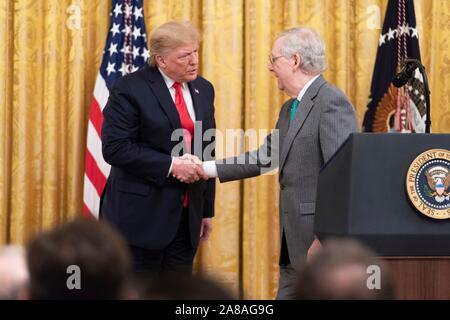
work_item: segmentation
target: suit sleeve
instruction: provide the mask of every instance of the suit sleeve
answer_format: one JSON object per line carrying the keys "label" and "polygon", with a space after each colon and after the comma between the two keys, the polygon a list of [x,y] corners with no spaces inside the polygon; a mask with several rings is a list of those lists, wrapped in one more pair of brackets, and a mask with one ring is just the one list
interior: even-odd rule
{"label": "suit sleeve", "polygon": [[[215,201],[216,179],[210,179],[206,181],[206,188],[204,194],[204,207],[203,218],[212,218],[215,214]],[[208,161],[215,159],[215,135],[216,125],[214,113],[214,99],[215,95],[214,91],[214,87],[210,83],[211,93],[211,102],[213,110],[213,116],[210,123],[207,124],[208,128],[213,129],[214,131],[210,145],[211,154],[209,155],[205,152],[203,161]]]}
{"label": "suit sleeve", "polygon": [[171,156],[155,150],[149,145],[138,140],[140,125],[139,113],[138,108],[133,100],[130,89],[127,86],[126,82],[118,80],[111,91],[107,104],[103,111],[104,119],[102,129],[102,148],[103,156],[106,162],[113,166],[119,167],[135,175],[140,176],[154,183],[162,184],[166,181],[167,173],[171,164]]}
{"label": "suit sleeve", "polygon": [[345,141],[351,133],[359,131],[358,124],[354,108],[342,92],[341,94],[335,95],[328,101],[322,105],[323,109],[320,121],[319,130],[319,134],[321,149],[323,156],[324,163],[326,163]]}

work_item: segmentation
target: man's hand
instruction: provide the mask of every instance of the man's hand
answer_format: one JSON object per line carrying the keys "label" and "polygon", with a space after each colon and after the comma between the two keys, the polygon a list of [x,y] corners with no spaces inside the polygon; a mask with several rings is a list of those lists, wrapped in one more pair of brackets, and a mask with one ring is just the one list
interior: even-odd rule
{"label": "man's hand", "polygon": [[208,240],[212,230],[212,219],[210,218],[203,218],[202,220],[200,232],[200,239],[201,241],[205,241]]}
{"label": "man's hand", "polygon": [[316,237],[308,250],[307,255],[307,262],[309,262],[322,248],[322,246],[320,242]]}
{"label": "man's hand", "polygon": [[194,155],[186,154],[181,157],[175,157],[173,163],[171,173],[173,176],[182,182],[187,183],[192,183],[197,181],[201,178],[206,180],[208,178],[205,173],[203,169],[203,163]]}

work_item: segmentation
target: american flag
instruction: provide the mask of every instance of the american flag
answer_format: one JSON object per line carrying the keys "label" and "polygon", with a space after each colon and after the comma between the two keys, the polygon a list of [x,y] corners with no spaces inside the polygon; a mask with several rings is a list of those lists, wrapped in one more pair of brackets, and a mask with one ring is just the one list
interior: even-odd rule
{"label": "american flag", "polygon": [[143,12],[143,0],[112,0],[112,8],[110,25],[100,69],[96,79],[93,98],[91,102],[87,136],[87,143],[85,165],[83,208],[84,215],[98,218],[100,198],[110,171],[110,167],[104,160],[102,155],[101,134],[103,119],[102,111],[106,104],[109,96],[109,92],[115,80],[122,76],[135,71],[146,64],[149,54],[147,47],[147,41],[145,23]]}

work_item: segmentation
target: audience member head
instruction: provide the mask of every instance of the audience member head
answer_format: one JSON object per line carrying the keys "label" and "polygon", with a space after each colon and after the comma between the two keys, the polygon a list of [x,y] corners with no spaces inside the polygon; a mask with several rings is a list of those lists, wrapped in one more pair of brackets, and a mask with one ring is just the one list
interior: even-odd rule
{"label": "audience member head", "polygon": [[298,299],[329,299],[352,300],[383,299],[393,299],[393,289],[388,271],[383,263],[375,257],[375,253],[360,243],[354,240],[344,239],[334,239],[324,243],[323,249],[299,270],[297,286]]}
{"label": "audience member head", "polygon": [[150,282],[148,282],[139,289],[142,299],[159,300],[233,300],[234,298],[229,292],[215,281],[209,278],[203,276],[197,275],[188,276],[175,273],[165,273],[157,278],[153,278]]}
{"label": "audience member head", "polygon": [[26,264],[25,250],[19,246],[9,246],[0,247],[0,300],[15,300],[20,298],[20,294],[28,281],[29,276]]}
{"label": "audience member head", "polygon": [[123,298],[124,291],[128,275],[131,271],[131,260],[123,239],[105,222],[88,219],[78,219],[39,235],[30,242],[27,248],[27,259],[30,276],[29,298],[34,299],[116,299]]}

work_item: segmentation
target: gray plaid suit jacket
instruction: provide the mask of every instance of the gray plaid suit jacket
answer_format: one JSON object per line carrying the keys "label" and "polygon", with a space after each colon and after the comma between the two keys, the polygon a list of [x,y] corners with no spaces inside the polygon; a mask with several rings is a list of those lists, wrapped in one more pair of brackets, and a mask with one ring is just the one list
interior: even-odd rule
{"label": "gray plaid suit jacket", "polygon": [[282,106],[276,127],[279,131],[279,144],[274,133],[267,137],[264,144],[257,150],[243,154],[235,158],[222,160],[216,163],[219,180],[223,182],[253,177],[261,174],[267,166],[267,161],[261,161],[261,155],[268,154],[276,155],[272,161],[280,161],[276,163],[270,163],[271,167],[278,166],[279,172],[280,196],[279,210],[280,218],[280,235],[285,234],[291,264],[295,266],[304,261],[309,247],[314,239],[313,228],[317,183],[320,168],[327,162],[351,133],[359,131],[357,119],[354,108],[342,92],[319,76],[306,91],[300,103],[294,119],[291,124],[289,117],[292,98]]}

